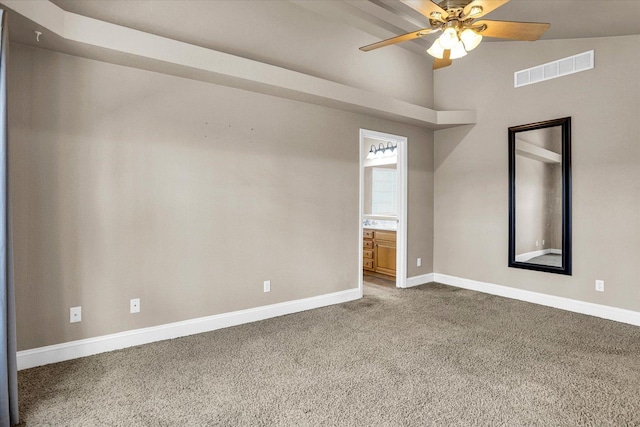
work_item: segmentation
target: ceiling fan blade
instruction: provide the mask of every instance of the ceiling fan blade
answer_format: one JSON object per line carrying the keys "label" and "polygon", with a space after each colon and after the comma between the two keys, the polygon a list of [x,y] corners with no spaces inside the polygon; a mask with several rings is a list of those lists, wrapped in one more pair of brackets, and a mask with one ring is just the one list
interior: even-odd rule
{"label": "ceiling fan blade", "polygon": [[[430,19],[434,19],[444,21],[448,17],[448,13],[438,5],[434,3],[430,0],[399,0],[403,3],[409,6],[415,10],[419,12],[426,17]],[[437,15],[431,15],[440,13],[440,18],[437,18]]]}
{"label": "ceiling fan blade", "polygon": [[434,59],[433,68],[434,70],[437,69],[446,67],[452,64],[452,60],[450,59],[450,55],[451,51],[449,50],[445,50],[443,54],[443,58],[442,59],[436,58]]}
{"label": "ceiling fan blade", "polygon": [[[510,0],[475,0],[470,3],[464,7],[463,12],[464,16],[476,19],[481,17],[487,14],[508,2]],[[480,7],[481,11],[478,13],[472,14],[472,9],[475,7]]]}
{"label": "ceiling fan blade", "polygon": [[438,31],[438,29],[427,28],[417,31],[415,31],[391,38],[375,43],[365,46],[358,48],[361,50],[366,52],[375,49],[389,45],[411,40],[425,36],[433,32]]}
{"label": "ceiling fan blade", "polygon": [[481,20],[472,22],[474,27],[486,25],[486,29],[480,32],[481,35],[491,37],[509,39],[531,41],[535,41],[550,27],[549,23],[516,22],[510,21],[501,21]]}

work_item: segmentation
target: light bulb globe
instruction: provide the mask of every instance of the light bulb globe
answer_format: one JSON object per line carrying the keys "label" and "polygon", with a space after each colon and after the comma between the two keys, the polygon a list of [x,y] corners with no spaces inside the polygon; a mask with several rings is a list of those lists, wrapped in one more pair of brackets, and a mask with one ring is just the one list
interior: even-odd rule
{"label": "light bulb globe", "polygon": [[477,33],[473,30],[469,28],[466,29],[461,32],[460,38],[464,45],[465,50],[468,52],[476,48],[480,43],[483,37],[483,36]]}
{"label": "light bulb globe", "polygon": [[443,49],[452,49],[459,41],[458,35],[456,29],[452,27],[447,27],[443,32],[443,34],[438,38],[439,42]]}
{"label": "light bulb globe", "polygon": [[384,153],[385,156],[388,157],[392,156],[394,153],[393,148],[394,148],[391,143],[392,142],[389,142],[386,147]]}
{"label": "light bulb globe", "polygon": [[444,50],[444,48],[440,45],[439,40],[440,39],[436,39],[432,45],[427,51],[428,54],[436,58],[441,59],[443,58]]}
{"label": "light bulb globe", "polygon": [[450,55],[450,59],[457,59],[465,56],[467,53],[462,42],[460,40],[451,50]]}

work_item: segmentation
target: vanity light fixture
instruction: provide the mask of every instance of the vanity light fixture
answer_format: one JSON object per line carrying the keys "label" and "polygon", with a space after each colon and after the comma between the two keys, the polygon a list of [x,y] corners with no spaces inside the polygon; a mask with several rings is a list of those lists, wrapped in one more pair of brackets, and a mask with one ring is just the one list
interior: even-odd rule
{"label": "vanity light fixture", "polygon": [[375,146],[373,145],[372,144],[369,152],[366,158],[367,159],[371,159],[375,158],[376,150]]}
{"label": "vanity light fixture", "polygon": [[377,148],[373,145],[371,145],[369,152],[366,158],[368,159],[372,159],[386,157],[390,157],[396,154],[397,149],[397,145],[393,145],[393,142],[388,142],[386,146],[381,142]]}
{"label": "vanity light fixture", "polygon": [[391,142],[388,142],[386,147],[385,148],[384,152],[385,156],[390,156],[394,155],[396,148]]}

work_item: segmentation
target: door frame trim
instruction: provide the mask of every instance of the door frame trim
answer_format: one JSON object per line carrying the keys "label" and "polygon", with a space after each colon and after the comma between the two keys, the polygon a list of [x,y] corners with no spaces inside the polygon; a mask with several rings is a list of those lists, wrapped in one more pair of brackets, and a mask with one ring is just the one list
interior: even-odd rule
{"label": "door frame trim", "polygon": [[407,137],[380,132],[361,128],[359,134],[359,224],[358,242],[359,264],[359,289],[362,295],[363,289],[363,244],[364,188],[364,162],[365,144],[364,139],[368,138],[397,143],[397,148],[398,200],[398,220],[396,248],[396,288],[407,288],[407,242],[408,192],[408,141]]}

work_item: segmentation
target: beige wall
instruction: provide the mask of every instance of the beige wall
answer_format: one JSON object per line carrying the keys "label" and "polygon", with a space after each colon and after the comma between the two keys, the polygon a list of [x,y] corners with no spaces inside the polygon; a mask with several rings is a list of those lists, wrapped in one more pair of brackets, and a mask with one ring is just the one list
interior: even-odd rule
{"label": "beige wall", "polygon": [[[640,35],[608,38],[523,42],[482,43],[476,51],[446,69],[435,72],[435,105],[437,109],[477,109],[478,124],[435,132],[435,272],[611,306],[640,311],[640,154],[638,136],[640,132],[640,58],[638,51]],[[573,242],[573,276],[568,276],[508,268],[508,156],[507,127],[567,116],[572,116]],[[595,69],[517,89],[513,89],[513,72],[591,49],[595,49]],[[595,279],[605,280],[605,293],[594,291]]]}
{"label": "beige wall", "polygon": [[[409,141],[409,276],[432,272],[433,158],[433,132],[370,117],[209,84],[16,45],[11,46],[10,83],[10,164],[14,225],[18,346],[21,350],[355,288],[358,282],[358,206],[359,128],[364,128],[406,136]],[[79,305],[84,309],[82,323],[69,324],[69,307]],[[129,315],[129,298],[141,297],[141,314]],[[262,293],[262,281],[271,279],[271,293]],[[421,268],[415,267],[415,257],[425,260]]]}
{"label": "beige wall", "polygon": [[[434,258],[434,153],[433,132],[422,131],[428,143],[414,143],[409,138],[408,157],[408,239],[407,243],[408,277],[413,277],[434,272],[433,262]],[[422,257],[422,266],[417,268],[416,263],[418,257]]]}

